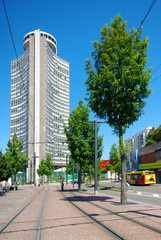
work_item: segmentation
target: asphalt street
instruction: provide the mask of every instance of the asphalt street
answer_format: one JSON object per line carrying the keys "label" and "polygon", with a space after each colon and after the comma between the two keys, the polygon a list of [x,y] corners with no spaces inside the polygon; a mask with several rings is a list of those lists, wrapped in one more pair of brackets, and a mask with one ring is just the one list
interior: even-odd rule
{"label": "asphalt street", "polygon": [[[130,191],[127,191],[127,197],[128,201],[130,201],[138,203],[144,203],[159,207],[161,207],[161,184],[153,184],[155,185],[141,186],[136,186],[132,185],[129,187],[126,188]],[[101,187],[102,188],[98,188],[98,192],[104,194],[105,194],[116,197],[120,197],[120,191],[116,190],[111,190]],[[121,184],[117,182],[102,182],[99,184],[110,187],[111,186],[117,186],[117,187],[121,186]],[[83,189],[86,190],[88,189],[89,190],[94,192],[94,188],[92,187],[88,187],[84,185],[83,184]],[[75,189],[77,186],[78,185],[75,185]]]}

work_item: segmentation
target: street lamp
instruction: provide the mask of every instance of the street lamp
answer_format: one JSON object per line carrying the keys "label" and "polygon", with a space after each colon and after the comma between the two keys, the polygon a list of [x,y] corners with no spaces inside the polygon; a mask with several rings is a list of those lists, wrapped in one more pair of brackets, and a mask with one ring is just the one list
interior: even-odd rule
{"label": "street lamp", "polygon": [[95,128],[95,181],[94,194],[96,195],[98,192],[97,176],[97,121],[95,120],[96,121],[83,122],[79,121],[79,123],[81,123],[94,124]]}
{"label": "street lamp", "polygon": [[98,151],[97,146],[97,123],[100,123],[98,124],[103,123],[107,123],[105,122],[98,122],[95,120],[96,121],[83,122],[79,121],[79,123],[81,123],[94,124],[95,128],[95,183],[94,194],[96,195],[98,192],[98,188],[97,173],[97,149]]}
{"label": "street lamp", "polygon": [[69,155],[67,153],[66,158],[66,185],[68,185],[68,157]]}
{"label": "street lamp", "polygon": [[73,161],[73,189],[74,187],[74,159]]}
{"label": "street lamp", "polygon": [[91,165],[89,166],[90,174],[90,185],[91,183]]}

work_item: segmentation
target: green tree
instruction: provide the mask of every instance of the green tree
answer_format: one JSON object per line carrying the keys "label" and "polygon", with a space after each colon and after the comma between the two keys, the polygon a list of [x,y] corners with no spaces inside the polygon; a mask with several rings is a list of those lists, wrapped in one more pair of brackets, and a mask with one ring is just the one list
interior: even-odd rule
{"label": "green tree", "polygon": [[[128,127],[134,122],[138,120],[143,113],[143,109],[146,105],[144,99],[148,97],[151,92],[148,88],[150,77],[151,69],[145,69],[147,61],[147,53],[148,41],[147,37],[141,40],[142,31],[141,27],[137,32],[134,28],[130,31],[126,31],[127,24],[125,20],[122,24],[122,18],[118,15],[111,23],[110,27],[106,24],[104,28],[101,29],[100,41],[94,41],[93,44],[94,50],[92,53],[93,62],[89,59],[86,60],[86,70],[88,77],[85,83],[87,86],[87,98],[89,107],[95,112],[97,117],[104,119],[112,127],[114,131],[119,137],[119,143],[123,148],[123,141],[122,137]],[[125,156],[120,154],[121,159],[122,169],[121,198],[121,204],[127,204],[126,183],[126,175]]]}
{"label": "green tree", "polygon": [[[89,115],[90,111],[88,107],[84,104],[82,100],[80,100],[77,107],[70,114],[70,116],[68,120],[68,125],[64,126],[64,130],[67,137],[67,141],[69,141],[68,146],[71,153],[71,158],[74,159],[75,164],[79,163],[80,167],[79,176],[79,182],[78,187],[80,191],[81,187],[81,180],[80,182],[82,171],[84,172],[84,173],[89,171],[89,165],[90,165],[94,166],[95,142],[94,143],[95,135],[94,124],[82,123],[80,122],[89,122]],[[98,136],[98,160],[101,158],[102,154],[102,146],[103,136]],[[99,126],[98,128],[97,132],[98,130],[99,132]]]}
{"label": "green tree", "polygon": [[119,162],[121,162],[121,160],[118,153],[118,149],[116,145],[117,144],[113,144],[110,151],[110,164],[115,168],[113,168],[115,172],[116,173],[120,174],[116,171],[119,170],[119,171],[121,170],[117,167],[116,167],[118,163],[118,166],[120,165]]}
{"label": "green tree", "polygon": [[14,192],[16,189],[16,173],[21,170],[21,169],[26,167],[26,164],[29,159],[28,156],[22,153],[21,152],[23,148],[23,141],[19,141],[16,134],[15,132],[11,140],[9,140],[7,146],[9,147],[6,149],[5,158],[10,162],[12,170],[12,175],[14,175]]}
{"label": "green tree", "polygon": [[46,170],[45,174],[47,177],[47,182],[49,178],[49,177],[54,171],[54,166],[50,155],[48,155],[45,162],[46,166]]}
{"label": "green tree", "polygon": [[7,181],[9,177],[10,178],[12,174],[11,162],[10,164],[9,160],[6,158],[5,154],[4,156],[0,150],[0,181]]}
{"label": "green tree", "polygon": [[120,176],[121,172],[121,160],[118,162],[117,163],[115,166],[115,172],[119,173],[118,174],[118,178]]}
{"label": "green tree", "polygon": [[112,181],[112,174],[114,171],[115,166],[110,162],[107,162],[105,165],[106,169],[111,172],[111,183]]}
{"label": "green tree", "polygon": [[154,126],[149,132],[149,133],[146,138],[146,142],[147,142],[146,146],[149,146],[156,143],[161,141],[161,124],[159,127],[155,129]]}
{"label": "green tree", "polygon": [[46,175],[47,177],[47,182],[49,178],[49,177],[54,171],[54,167],[53,163],[51,159],[51,157],[49,154],[46,159],[47,160],[42,159],[37,170],[38,175],[41,176]]}
{"label": "green tree", "polygon": [[38,173],[39,177],[43,177],[41,176],[45,175],[45,170],[46,168],[45,161],[46,160],[42,159],[39,165],[37,171],[37,175]]}

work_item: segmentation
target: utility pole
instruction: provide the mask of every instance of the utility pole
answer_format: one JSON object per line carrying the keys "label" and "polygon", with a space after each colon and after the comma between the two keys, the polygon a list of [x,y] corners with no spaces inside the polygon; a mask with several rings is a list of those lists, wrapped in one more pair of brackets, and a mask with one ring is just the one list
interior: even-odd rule
{"label": "utility pole", "polygon": [[70,155],[66,155],[66,185],[68,185],[68,156]]}
{"label": "utility pole", "polygon": [[32,160],[30,160],[30,185],[32,182]]}
{"label": "utility pole", "polygon": [[79,123],[94,124],[95,130],[95,181],[94,194],[96,195],[98,192],[98,186],[97,181],[98,183],[97,178],[97,149],[98,151],[97,146],[97,121],[95,120],[96,121],[82,122],[80,121]]}
{"label": "utility pole", "polygon": [[34,165],[33,178],[34,184],[36,187],[36,180],[35,182],[36,178],[35,180],[36,175],[35,170],[36,172],[36,152],[34,152]]}
{"label": "utility pole", "polygon": [[97,149],[98,151],[97,146],[97,121],[96,120],[94,121],[95,127],[95,196],[98,192],[98,187],[97,172]]}
{"label": "utility pole", "polygon": [[97,124],[100,123],[98,124],[103,123],[107,123],[105,122],[98,122],[95,120],[96,121],[83,122],[79,121],[79,123],[81,123],[94,124],[95,128],[95,181],[94,194],[96,195],[98,192],[98,188],[97,173],[97,150],[98,152],[97,145]]}
{"label": "utility pole", "polygon": [[74,159],[73,161],[73,189],[74,187]]}

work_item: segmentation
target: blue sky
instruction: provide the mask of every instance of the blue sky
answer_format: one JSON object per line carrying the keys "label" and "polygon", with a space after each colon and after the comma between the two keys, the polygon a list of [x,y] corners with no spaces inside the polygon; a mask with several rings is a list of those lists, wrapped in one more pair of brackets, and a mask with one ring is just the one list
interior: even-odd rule
{"label": "blue sky", "polygon": [[[8,15],[15,44],[18,57],[23,53],[23,38],[25,34],[38,28],[42,31],[48,32],[56,38],[57,42],[59,56],[70,63],[70,112],[76,107],[79,100],[85,98],[86,91],[86,87],[83,83],[87,77],[85,70],[85,60],[90,57],[93,49],[92,45],[92,41],[99,40],[100,32],[101,28],[106,24],[110,25],[110,21],[115,18],[118,13],[127,21],[127,29],[138,28],[151,5],[153,1],[151,0],[80,0],[82,1],[74,0],[43,0],[4,0]],[[145,114],[128,129],[124,137],[126,139],[149,126],[158,127],[161,123],[160,105],[161,101],[161,39],[161,1],[157,1],[143,24],[143,37],[148,36],[149,40],[148,55],[148,66],[152,67],[152,74],[154,74],[151,80],[150,88],[153,92],[146,101]],[[10,118],[10,72],[11,60],[16,59],[2,2],[0,0],[0,33],[0,80],[1,84],[0,101],[0,148],[4,153],[9,138]],[[113,134],[112,129],[106,124],[100,125],[100,133],[104,135],[104,149],[102,159],[108,159],[110,149],[113,143],[118,143],[118,137]],[[91,119],[95,119],[93,113],[91,113]]]}

